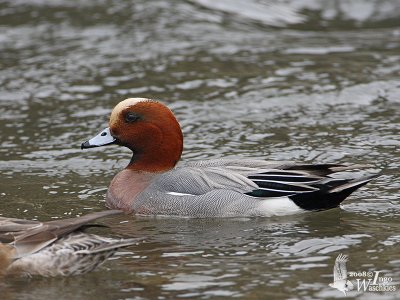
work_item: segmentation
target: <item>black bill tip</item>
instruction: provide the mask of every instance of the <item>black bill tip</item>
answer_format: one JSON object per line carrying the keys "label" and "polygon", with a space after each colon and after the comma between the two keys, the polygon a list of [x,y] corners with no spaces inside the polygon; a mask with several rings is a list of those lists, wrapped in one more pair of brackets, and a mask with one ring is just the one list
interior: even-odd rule
{"label": "black bill tip", "polygon": [[92,145],[88,142],[90,141],[87,141],[81,144],[81,149],[84,149],[96,147],[95,145]]}

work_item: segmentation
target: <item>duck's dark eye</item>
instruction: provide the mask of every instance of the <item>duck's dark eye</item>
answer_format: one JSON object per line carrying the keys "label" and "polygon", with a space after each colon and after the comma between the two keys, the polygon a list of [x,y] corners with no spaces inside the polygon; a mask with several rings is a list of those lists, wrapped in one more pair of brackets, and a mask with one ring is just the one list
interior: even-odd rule
{"label": "duck's dark eye", "polygon": [[132,112],[128,112],[125,116],[125,120],[127,123],[131,123],[136,121],[140,118],[137,114]]}

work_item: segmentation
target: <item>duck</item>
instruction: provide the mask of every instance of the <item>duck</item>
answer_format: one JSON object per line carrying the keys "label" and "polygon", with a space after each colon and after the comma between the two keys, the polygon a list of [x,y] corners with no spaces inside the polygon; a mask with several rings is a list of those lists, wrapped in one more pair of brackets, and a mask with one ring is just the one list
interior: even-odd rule
{"label": "duck", "polygon": [[43,222],[37,221],[4,217],[0,217],[0,276],[25,276],[30,277],[35,275],[49,277],[78,275],[87,273],[95,269],[115,253],[118,249],[132,245],[137,244],[140,239],[136,238],[122,239],[110,238],[84,232],[86,228],[99,225],[87,224],[99,218],[122,213],[118,210],[106,210],[88,214],[80,217]]}
{"label": "duck", "polygon": [[108,126],[97,135],[81,144],[81,149],[85,149],[110,145],[117,145],[129,148],[132,152],[132,156],[127,166],[112,179],[106,194],[106,204],[108,208],[121,210],[138,215],[155,216],[169,216],[193,218],[234,217],[266,217],[290,215],[311,211],[319,211],[338,207],[343,200],[356,190],[378,176],[374,174],[348,177],[349,171],[366,167],[359,164],[339,164],[333,163],[315,164],[271,161],[239,158],[224,158],[196,161],[179,162],[183,149],[183,136],[181,128],[172,111],[165,105],[158,101],[145,98],[128,98],[118,103],[111,112]]}

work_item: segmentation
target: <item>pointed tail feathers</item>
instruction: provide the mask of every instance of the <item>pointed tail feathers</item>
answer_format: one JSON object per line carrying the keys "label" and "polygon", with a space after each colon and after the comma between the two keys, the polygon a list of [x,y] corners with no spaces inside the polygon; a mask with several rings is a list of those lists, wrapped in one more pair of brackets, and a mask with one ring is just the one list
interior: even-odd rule
{"label": "pointed tail feathers", "polygon": [[295,204],[302,208],[306,210],[322,210],[336,207],[340,205],[340,203],[356,190],[366,184],[373,179],[379,177],[379,175],[370,175],[359,178],[350,180],[343,183],[330,189],[313,191],[313,192],[297,194],[289,196],[290,199],[295,202]]}
{"label": "pointed tail feathers", "polygon": [[381,175],[368,175],[370,176],[359,177],[361,178],[354,179],[342,185],[338,186],[334,188],[329,191],[331,193],[338,193],[346,191],[350,191],[350,194],[354,191],[366,184],[373,179],[374,179],[380,176]]}

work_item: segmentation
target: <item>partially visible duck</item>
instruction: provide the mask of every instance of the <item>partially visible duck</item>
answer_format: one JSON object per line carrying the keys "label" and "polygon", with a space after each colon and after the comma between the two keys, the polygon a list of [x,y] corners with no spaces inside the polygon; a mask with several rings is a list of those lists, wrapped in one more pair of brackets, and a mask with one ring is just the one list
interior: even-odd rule
{"label": "partially visible duck", "polygon": [[153,100],[142,98],[129,98],[119,103],[112,111],[108,127],[91,139],[81,145],[82,149],[114,144],[125,146],[132,150],[133,154],[128,166],[116,175],[110,184],[107,194],[107,207],[145,215],[165,215],[189,217],[231,217],[289,215],[311,210],[322,210],[336,207],[353,192],[370,181],[375,175],[350,179],[342,177],[338,174],[333,178],[332,174],[361,167],[360,165],[329,164],[299,164],[287,162],[276,162],[247,159],[222,159],[188,162],[176,166],[180,158],[183,147],[183,138],[180,126],[170,109],[161,103]]}
{"label": "partially visible duck", "polygon": [[117,210],[107,210],[109,211],[96,212],[77,218],[57,220],[46,222],[32,221],[12,218],[0,217],[0,275],[40,275],[48,277],[84,274],[94,269],[115,253],[120,248],[138,243],[138,239],[122,239],[108,238],[83,232],[82,229],[93,226],[87,223],[99,218],[120,213],[122,212]]}

